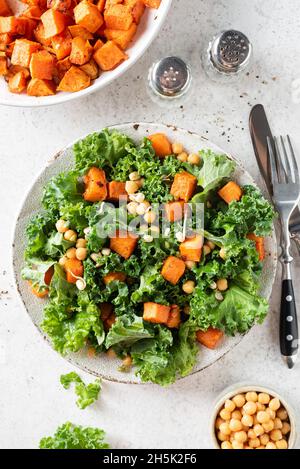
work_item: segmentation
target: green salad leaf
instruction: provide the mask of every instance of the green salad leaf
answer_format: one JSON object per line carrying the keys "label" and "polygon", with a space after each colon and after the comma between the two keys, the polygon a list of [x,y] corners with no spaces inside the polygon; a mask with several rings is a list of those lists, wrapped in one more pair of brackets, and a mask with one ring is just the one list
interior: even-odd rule
{"label": "green salad leaf", "polygon": [[66,422],[57,429],[53,437],[52,436],[42,438],[39,445],[39,449],[105,449],[109,448],[109,444],[104,441],[105,433],[102,429],[89,427],[84,427],[75,425],[70,422]]}
{"label": "green salad leaf", "polygon": [[97,400],[99,396],[99,392],[101,391],[101,383],[100,379],[96,379],[93,383],[85,384],[80,377],[76,372],[71,372],[65,375],[61,375],[60,380],[61,383],[65,389],[69,389],[72,383],[75,383],[75,392],[78,397],[76,404],[80,409],[84,409],[88,406],[92,404]]}
{"label": "green salad leaf", "polygon": [[113,324],[106,337],[105,346],[108,348],[117,345],[122,346],[125,350],[133,344],[138,341],[154,337],[150,330],[146,328],[144,322],[142,318],[137,316],[129,317],[127,315],[123,315],[118,317],[115,323]]}

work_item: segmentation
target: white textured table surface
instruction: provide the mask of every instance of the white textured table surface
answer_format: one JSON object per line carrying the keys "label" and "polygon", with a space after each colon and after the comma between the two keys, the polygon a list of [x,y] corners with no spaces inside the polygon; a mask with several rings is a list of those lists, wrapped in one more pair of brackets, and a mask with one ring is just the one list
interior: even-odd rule
{"label": "white textured table surface", "polygon": [[[63,146],[81,135],[115,123],[133,121],[153,121],[174,124],[200,133],[240,158],[253,176],[259,177],[248,133],[248,116],[252,105],[261,102],[266,106],[274,133],[289,132],[293,137],[298,155],[300,155],[300,135],[299,131],[300,111],[300,89],[299,20],[299,0],[284,2],[272,0],[174,0],[172,9],[160,35],[142,59],[121,79],[104,90],[79,101],[56,107],[33,110],[0,108],[0,166],[1,170],[0,279],[0,448],[24,448],[37,447],[40,437],[52,434],[58,425],[68,420],[79,424],[103,427],[112,446],[120,448],[208,448],[211,444],[208,429],[208,422],[215,397],[226,386],[239,381],[267,384],[282,393],[295,408],[299,425],[300,364],[292,371],[288,370],[281,361],[278,346],[278,287],[274,288],[270,314],[263,326],[254,328],[234,351],[204,372],[181,381],[165,390],[151,385],[145,386],[124,385],[105,382],[100,400],[97,404],[83,411],[76,408],[73,392],[64,391],[59,383],[59,375],[72,369],[69,364],[48,347],[31,323],[17,297],[12,281],[10,244],[15,218],[24,193],[51,155]],[[201,69],[199,58],[200,52],[214,32],[229,27],[234,27],[246,33],[253,42],[255,57],[249,75],[232,85],[216,85],[208,80]],[[145,77],[153,59],[176,52],[192,64],[194,80],[191,99],[182,106],[170,111],[159,108],[152,103],[145,92]],[[300,279],[298,262],[296,290]]]}

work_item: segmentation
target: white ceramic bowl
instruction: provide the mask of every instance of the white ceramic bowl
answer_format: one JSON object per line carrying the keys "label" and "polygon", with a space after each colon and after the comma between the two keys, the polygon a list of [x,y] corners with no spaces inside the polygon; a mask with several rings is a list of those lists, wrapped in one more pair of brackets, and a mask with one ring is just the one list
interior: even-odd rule
{"label": "white ceramic bowl", "polygon": [[[162,0],[160,7],[157,10],[148,8],[146,9],[138,28],[136,35],[131,46],[125,51],[130,57],[114,70],[106,72],[102,72],[100,76],[95,80],[91,86],[81,91],[73,93],[58,92],[56,95],[43,97],[34,97],[28,96],[24,93],[19,95],[15,94],[9,92],[7,84],[3,77],[0,77],[0,104],[9,106],[30,107],[48,106],[73,100],[87,95],[104,87],[119,77],[135,63],[144,53],[157,35],[166,17],[173,0]],[[23,4],[18,0],[7,0],[14,12],[23,9],[27,6]]]}
{"label": "white ceramic bowl", "polygon": [[272,389],[261,385],[241,383],[238,383],[227,388],[220,394],[216,400],[213,413],[211,418],[210,425],[210,431],[213,444],[215,449],[220,449],[220,446],[216,437],[215,426],[216,419],[219,412],[223,406],[226,400],[232,398],[236,395],[241,393],[243,394],[252,391],[258,392],[259,393],[264,392],[268,394],[273,397],[278,398],[283,406],[286,410],[288,414],[291,427],[291,430],[288,441],[288,449],[292,449],[295,445],[297,436],[296,431],[295,415],[293,409],[286,401],[282,396]]}
{"label": "white ceramic bowl", "polygon": [[[23,281],[20,273],[23,266],[23,258],[26,240],[24,235],[26,226],[29,220],[37,211],[41,210],[41,196],[45,185],[51,177],[71,168],[73,164],[73,142],[50,159],[47,166],[33,183],[23,203],[17,220],[13,243],[13,267],[17,288],[25,307],[33,322],[40,331],[44,335],[39,326],[42,320],[45,301],[39,299],[32,295],[28,286],[27,282]],[[164,132],[172,142],[177,141],[181,142],[189,153],[194,153],[202,149],[210,149],[217,153],[227,153],[200,135],[171,126],[167,126],[160,124],[130,123],[110,127],[126,134],[138,143],[146,136],[158,132]],[[67,357],[70,362],[86,371],[109,380],[129,383],[140,383],[133,370],[127,373],[121,373],[118,369],[121,361],[112,359],[103,354],[94,358],[90,358],[85,349],[79,352],[71,354]],[[277,259],[277,248],[274,230],[272,235],[265,240],[266,258],[263,268],[261,286],[262,284],[261,294],[269,300],[276,271]],[[243,336],[237,335],[233,337],[227,337],[217,349],[211,350],[201,346],[201,352],[193,372],[201,371],[214,363],[231,350],[242,340]],[[234,177],[241,184],[256,184],[237,160],[237,167]]]}

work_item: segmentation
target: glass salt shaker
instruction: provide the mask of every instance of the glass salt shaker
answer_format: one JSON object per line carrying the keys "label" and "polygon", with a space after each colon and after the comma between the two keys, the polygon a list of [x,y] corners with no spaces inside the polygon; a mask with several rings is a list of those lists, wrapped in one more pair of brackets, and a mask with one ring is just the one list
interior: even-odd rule
{"label": "glass salt shaker", "polygon": [[159,105],[163,107],[169,107],[180,104],[185,100],[191,85],[192,76],[190,66],[180,58],[175,56],[168,56],[157,61],[150,67],[148,77],[148,92],[152,100]]}
{"label": "glass salt shaker", "polygon": [[252,45],[246,35],[239,31],[235,30],[226,30],[213,37],[207,48],[204,52],[202,58],[203,66],[208,76],[213,80],[225,83],[234,79],[237,79],[249,66],[252,56]]}

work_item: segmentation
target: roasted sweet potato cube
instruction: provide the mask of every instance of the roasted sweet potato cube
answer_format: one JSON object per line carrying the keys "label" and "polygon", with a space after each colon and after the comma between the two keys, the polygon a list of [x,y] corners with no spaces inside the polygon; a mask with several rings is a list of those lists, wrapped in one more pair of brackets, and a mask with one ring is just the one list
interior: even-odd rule
{"label": "roasted sweet potato cube", "polygon": [[161,3],[161,0],[143,0],[144,3],[147,7],[152,8],[158,9]]}
{"label": "roasted sweet potato cube", "polygon": [[131,27],[126,31],[109,29],[105,29],[104,33],[108,40],[112,40],[120,47],[124,50],[128,47],[133,38],[135,34],[137,29],[137,25],[134,23],[132,23]]}
{"label": "roasted sweet potato cube", "polygon": [[155,152],[158,157],[164,157],[169,155],[172,154],[172,149],[171,144],[167,137],[164,133],[157,133],[150,135],[148,138],[151,142],[153,148]]}
{"label": "roasted sweet potato cube", "polygon": [[72,6],[72,0],[47,0],[47,8],[52,8],[59,11],[63,13],[67,13],[70,9]]}
{"label": "roasted sweet potato cube", "polygon": [[265,257],[264,238],[265,237],[258,236],[253,233],[251,233],[247,235],[247,238],[255,242],[255,246],[257,251],[259,255],[259,260],[262,261],[263,261]]}
{"label": "roasted sweet potato cube", "polygon": [[106,176],[104,170],[95,167],[91,167],[88,172],[84,177],[85,191],[83,195],[84,199],[91,202],[95,202],[107,199],[107,183]]}
{"label": "roasted sweet potato cube", "polygon": [[28,68],[20,66],[21,65],[10,65],[7,73],[5,77],[6,82],[7,81],[14,75],[19,72],[23,72],[23,75],[24,73],[26,79],[30,77],[30,73]]}
{"label": "roasted sweet potato cube", "polygon": [[103,22],[103,17],[96,5],[94,5],[89,2],[84,0],[79,3],[74,9],[74,15],[76,24],[82,26],[88,30],[89,32],[94,33],[102,26]]}
{"label": "roasted sweet potato cube", "polygon": [[164,324],[167,323],[171,309],[171,308],[172,307],[152,302],[146,302],[144,304],[143,319],[148,322],[160,324]]}
{"label": "roasted sweet potato cube", "polygon": [[76,259],[68,259],[65,263],[64,267],[66,274],[66,278],[69,283],[71,283],[75,284],[78,279],[78,277],[82,277],[83,275],[84,270],[83,265],[81,261],[75,258]]}
{"label": "roasted sweet potato cube", "polygon": [[197,185],[197,178],[191,174],[185,171],[176,174],[170,191],[174,198],[183,200],[187,203],[195,192]]}
{"label": "roasted sweet potato cube", "polygon": [[20,22],[24,24],[25,31],[24,32],[23,37],[27,39],[32,40],[34,39],[34,31],[37,25],[37,20],[25,17],[24,18],[23,16],[18,18]]}
{"label": "roasted sweet potato cube", "polygon": [[172,305],[171,308],[168,319],[166,323],[166,326],[170,328],[178,328],[181,321],[180,310],[179,306],[175,305]]}
{"label": "roasted sweet potato cube", "polygon": [[124,182],[116,181],[110,181],[108,187],[108,199],[111,201],[118,202],[121,197],[125,199],[129,197],[125,189],[125,184]]}
{"label": "roasted sweet potato cube", "polygon": [[95,59],[91,59],[90,61],[80,67],[80,69],[86,73],[90,78],[91,80],[95,80],[99,75],[99,69],[97,63],[93,60]]}
{"label": "roasted sweet potato cube", "polygon": [[113,312],[113,306],[111,303],[105,302],[103,303],[101,303],[100,306],[101,315],[100,316],[102,321],[106,321],[108,318]]}
{"label": "roasted sweet potato cube", "polygon": [[105,23],[108,29],[128,30],[132,24],[133,20],[133,17],[129,9],[125,5],[121,4],[117,4],[111,6],[105,10],[104,15]]}
{"label": "roasted sweet potato cube", "polygon": [[29,6],[24,12],[23,10],[22,16],[32,19],[34,19],[38,20],[41,16],[43,12],[43,10],[37,5],[32,5],[34,6]]}
{"label": "roasted sweet potato cube", "polygon": [[103,40],[102,42],[101,39],[98,39],[94,45],[94,51],[96,51],[101,48],[104,44]]}
{"label": "roasted sweet potato cube", "polygon": [[72,39],[72,45],[71,49],[70,60],[73,64],[78,65],[82,65],[88,62],[90,59],[93,52],[93,48],[90,44],[88,40],[84,40],[83,38],[79,36]]}
{"label": "roasted sweet potato cube", "polygon": [[93,57],[101,69],[105,71],[111,70],[118,66],[122,62],[128,58],[128,57],[113,41],[109,41],[100,48],[95,52]]}
{"label": "roasted sweet potato cube", "polygon": [[218,195],[227,203],[229,204],[233,201],[239,201],[241,198],[243,193],[241,188],[238,184],[233,181],[230,181],[218,191]]}
{"label": "roasted sweet potato cube", "polygon": [[69,30],[66,29],[61,33],[53,37],[51,40],[52,47],[55,53],[58,60],[61,60],[68,56],[71,52],[72,42],[72,37],[69,31]]}
{"label": "roasted sweet potato cube", "polygon": [[126,231],[120,230],[119,230],[114,237],[111,237],[110,242],[110,249],[117,253],[122,257],[126,259],[128,259],[132,254],[137,244],[138,238],[137,236],[133,234]]}
{"label": "roasted sweet potato cube", "polygon": [[30,64],[30,69],[31,77],[40,79],[45,80],[52,80],[54,72],[55,62],[54,56],[45,50],[41,50],[32,54]]}
{"label": "roasted sweet potato cube", "polygon": [[45,35],[45,29],[42,22],[40,22],[37,26],[34,31],[34,36],[37,41],[38,42],[43,45],[46,46],[51,46],[51,38],[46,38]]}
{"label": "roasted sweet potato cube", "polygon": [[210,327],[205,331],[200,330],[196,332],[196,337],[198,342],[210,349],[214,349],[218,346],[222,339],[224,335],[224,333],[220,330]]}
{"label": "roasted sweet potato cube", "polygon": [[165,261],[162,269],[161,274],[164,278],[167,281],[174,285],[176,285],[185,272],[185,262],[182,260],[174,256],[169,256]]}
{"label": "roasted sweet potato cube", "polygon": [[46,39],[51,38],[56,35],[61,33],[67,26],[68,20],[67,16],[56,10],[52,8],[48,10],[42,14],[41,18],[44,28],[44,35]]}
{"label": "roasted sweet potato cube", "polygon": [[69,59],[69,57],[66,57],[65,59],[58,61],[57,61],[55,69],[55,77],[59,80],[57,81],[61,81],[66,72],[70,69],[72,65]]}
{"label": "roasted sweet potato cube", "polygon": [[8,80],[8,87],[10,92],[12,93],[16,93],[18,94],[25,90],[26,86],[26,78],[25,73],[21,72],[19,72],[14,75]]}
{"label": "roasted sweet potato cube", "polygon": [[0,0],[0,16],[4,16],[3,17],[12,15],[12,11],[6,0]]}
{"label": "roasted sweet potato cube", "polygon": [[183,201],[177,201],[173,202],[170,202],[165,205],[165,210],[166,216],[169,222],[175,222],[181,220],[184,216],[185,206],[185,202]]}
{"label": "roasted sweet potato cube", "polygon": [[37,52],[40,48],[42,46],[36,42],[30,41],[26,39],[17,39],[15,42],[11,59],[11,63],[14,65],[19,65],[25,67],[29,67],[30,61],[33,53]]}
{"label": "roasted sweet potato cube", "polygon": [[73,92],[79,91],[86,88],[90,85],[91,80],[89,76],[82,70],[75,66],[72,66],[65,74],[61,81],[60,81],[59,85],[57,89],[58,91]]}
{"label": "roasted sweet potato cube", "polygon": [[111,272],[109,273],[103,277],[103,280],[106,286],[107,285],[111,282],[114,281],[126,282],[126,274],[125,274],[121,272]]}
{"label": "roasted sweet potato cube", "polygon": [[54,95],[55,93],[55,84],[51,81],[34,78],[32,79],[31,79],[27,87],[27,94],[30,96],[37,96],[35,97]]}
{"label": "roasted sweet potato cube", "polygon": [[145,5],[142,0],[124,0],[124,5],[127,6],[133,17],[134,22],[137,24],[139,23],[142,16],[145,10]]}
{"label": "roasted sweet potato cube", "polygon": [[[7,63],[7,59],[5,53],[0,52],[0,69],[0,76],[3,76],[7,74],[8,70]],[[3,55],[1,55],[1,54],[5,54]]]}
{"label": "roasted sweet potato cube", "polygon": [[0,44],[6,45],[10,44],[13,40],[13,35],[12,35],[8,33],[2,33],[4,34],[0,34]]}
{"label": "roasted sweet potato cube", "polygon": [[91,33],[85,28],[79,25],[75,25],[77,24],[73,25],[70,25],[68,28],[71,34],[72,38],[80,36],[81,37],[86,40],[90,40],[94,37],[92,33]]}
{"label": "roasted sweet potato cube", "polygon": [[106,0],[98,0],[96,5],[99,11],[102,13],[104,10],[106,2]]}
{"label": "roasted sweet potato cube", "polygon": [[104,328],[106,331],[109,330],[116,321],[116,316],[113,312],[107,319],[104,324]]}
{"label": "roasted sweet potato cube", "polygon": [[193,237],[187,239],[183,242],[181,243],[179,247],[180,253],[183,259],[187,261],[190,261],[199,262],[201,258],[203,242],[203,236],[198,234]]}
{"label": "roasted sweet potato cube", "polygon": [[0,34],[10,33],[13,34],[23,35],[25,32],[25,23],[18,18],[14,16],[10,16],[6,17],[0,17]]}

